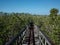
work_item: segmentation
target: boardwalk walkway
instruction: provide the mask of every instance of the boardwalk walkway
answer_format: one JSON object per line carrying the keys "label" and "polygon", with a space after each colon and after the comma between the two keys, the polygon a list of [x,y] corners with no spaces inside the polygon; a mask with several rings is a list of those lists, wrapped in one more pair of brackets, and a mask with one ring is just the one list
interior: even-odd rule
{"label": "boardwalk walkway", "polygon": [[11,40],[4,45],[55,45],[45,34],[41,31],[37,25],[27,25],[25,29],[21,30],[19,34]]}

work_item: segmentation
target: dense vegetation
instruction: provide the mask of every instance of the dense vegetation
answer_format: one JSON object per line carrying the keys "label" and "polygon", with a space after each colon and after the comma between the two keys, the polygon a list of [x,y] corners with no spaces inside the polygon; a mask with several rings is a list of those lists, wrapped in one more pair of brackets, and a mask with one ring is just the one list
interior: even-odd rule
{"label": "dense vegetation", "polygon": [[19,31],[27,24],[28,24],[29,20],[33,20],[35,24],[40,26],[41,28],[40,29],[45,32],[46,36],[47,34],[49,38],[50,37],[53,42],[58,45],[60,45],[60,35],[59,37],[60,33],[60,15],[58,15],[58,11],[59,13],[58,9],[53,8],[53,9],[50,10],[50,14],[48,15],[43,15],[45,16],[39,15],[34,15],[22,13],[6,13],[0,12],[0,45],[4,45],[6,41],[7,41],[13,37],[17,34],[18,34]]}

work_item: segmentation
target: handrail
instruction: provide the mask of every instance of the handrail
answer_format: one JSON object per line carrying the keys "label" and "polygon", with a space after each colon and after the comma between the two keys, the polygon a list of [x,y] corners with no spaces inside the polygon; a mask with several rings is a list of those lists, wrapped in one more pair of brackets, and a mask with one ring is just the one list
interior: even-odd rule
{"label": "handrail", "polygon": [[[22,29],[19,33],[19,34],[18,33],[15,37],[5,44],[6,45],[12,45],[14,41],[18,38],[19,38],[20,35],[21,38],[21,34],[25,31],[26,27]],[[21,41],[21,40],[20,39],[20,41]]]}
{"label": "handrail", "polygon": [[51,45],[55,45],[57,44],[53,44],[55,43],[45,34],[42,30],[40,30],[42,33],[47,39],[50,43]]}
{"label": "handrail", "polygon": [[[45,37],[51,45],[56,45],[45,33],[44,31],[40,30],[40,31]],[[37,25],[38,28],[40,28],[42,27]]]}

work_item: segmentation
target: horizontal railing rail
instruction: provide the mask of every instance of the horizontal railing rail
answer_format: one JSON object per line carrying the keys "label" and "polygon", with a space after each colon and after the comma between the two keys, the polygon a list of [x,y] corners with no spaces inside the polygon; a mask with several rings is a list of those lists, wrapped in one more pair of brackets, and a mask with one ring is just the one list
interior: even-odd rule
{"label": "horizontal railing rail", "polygon": [[[45,32],[40,29],[40,31],[43,35],[41,36],[45,36],[42,38],[46,38],[50,44],[51,45],[56,45],[45,33]],[[36,26],[39,28],[41,28],[41,26]]]}
{"label": "horizontal railing rail", "polygon": [[[26,29],[26,27],[21,30],[20,31],[18,34],[5,44],[6,45],[13,45],[13,44],[20,36],[20,45],[21,43],[21,36]],[[22,39],[24,36],[23,34],[23,36]]]}

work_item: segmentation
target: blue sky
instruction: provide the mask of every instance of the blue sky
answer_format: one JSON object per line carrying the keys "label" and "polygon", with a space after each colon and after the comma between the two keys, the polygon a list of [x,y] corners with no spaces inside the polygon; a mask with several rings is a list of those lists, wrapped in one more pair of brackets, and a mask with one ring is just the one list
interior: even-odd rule
{"label": "blue sky", "polygon": [[9,13],[13,12],[17,12],[22,13],[22,12],[26,13],[37,14],[49,14],[49,10],[52,8],[56,8],[59,9],[60,12],[60,0],[0,0],[0,11],[7,12],[11,12]]}

